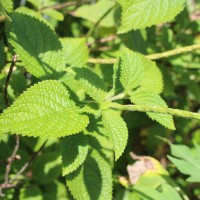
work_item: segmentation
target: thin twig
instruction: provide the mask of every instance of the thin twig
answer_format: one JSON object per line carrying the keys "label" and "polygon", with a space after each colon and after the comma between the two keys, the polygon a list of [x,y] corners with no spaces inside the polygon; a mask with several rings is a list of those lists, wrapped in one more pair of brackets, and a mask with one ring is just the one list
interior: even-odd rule
{"label": "thin twig", "polygon": [[90,3],[92,1],[89,0],[87,1],[85,1],[78,3],[76,1],[70,2],[66,2],[58,4],[57,4],[50,6],[44,7],[39,10],[40,11],[47,9],[51,9],[58,10],[63,9],[68,7],[82,4],[86,3]]}
{"label": "thin twig", "polygon": [[116,7],[116,4],[113,6],[104,13],[94,25],[88,32],[86,35],[86,39],[87,38],[91,35],[92,35],[92,34],[97,27],[104,18]]}
{"label": "thin twig", "polygon": [[[183,47],[176,49],[168,51],[161,53],[154,54],[150,55],[146,55],[145,57],[151,60],[156,60],[164,58],[173,56],[183,53],[190,52],[194,50],[200,49],[200,44],[195,44],[197,45],[194,45]],[[117,62],[117,59],[113,58],[109,59],[101,59],[89,58],[88,63],[98,64],[96,63],[105,64],[113,64]]]}
{"label": "thin twig", "polygon": [[7,185],[9,182],[9,175],[13,161],[15,160],[16,155],[19,148],[19,135],[16,135],[16,143],[12,154],[7,160],[8,162],[6,167],[5,178],[4,176],[5,180],[4,184]]}
{"label": "thin twig", "polygon": [[8,76],[7,74],[4,90],[4,97],[6,106],[8,107],[9,105],[8,92],[7,91],[9,83],[14,66],[15,68],[15,64],[17,61],[18,55],[14,55],[12,61],[11,65],[9,69]]}
{"label": "thin twig", "polygon": [[15,177],[10,180],[9,183],[10,184],[11,184],[15,181],[16,181],[19,176],[26,170],[33,161],[39,154],[44,148],[46,144],[47,141],[45,141],[41,147],[40,147],[38,151],[33,153],[29,160],[25,163],[15,176]]}

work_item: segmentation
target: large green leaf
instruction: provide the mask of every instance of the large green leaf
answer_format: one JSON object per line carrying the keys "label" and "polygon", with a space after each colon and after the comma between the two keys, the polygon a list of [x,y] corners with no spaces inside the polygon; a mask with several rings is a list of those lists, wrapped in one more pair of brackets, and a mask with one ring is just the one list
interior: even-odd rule
{"label": "large green leaf", "polygon": [[87,63],[89,51],[88,52],[88,48],[86,45],[86,39],[84,38],[63,38],[61,41],[63,46],[65,61],[66,64],[68,64],[73,67],[81,67],[83,66]]}
{"label": "large green leaf", "polygon": [[79,81],[80,85],[86,92],[89,96],[99,103],[103,102],[106,98],[107,94],[105,85],[103,79],[100,78],[97,74],[86,68],[73,68],[74,71],[76,75],[75,78]]}
{"label": "large green leaf", "polygon": [[[131,102],[137,105],[149,106],[156,107],[166,108],[168,107],[164,100],[157,94],[151,92],[151,91],[139,89],[137,91],[133,92],[130,99],[131,99]],[[175,129],[173,119],[171,115],[169,114],[163,114],[159,113],[147,112],[147,114],[151,119],[155,120],[161,124],[162,125],[168,128],[173,130]]]}
{"label": "large green leaf", "polygon": [[189,182],[200,182],[200,157],[199,159],[200,151],[200,146],[196,145],[196,148],[192,149],[189,149],[187,146],[183,145],[174,145],[172,144],[170,145],[172,156],[168,156],[168,157],[172,163],[173,161],[174,165],[179,169],[181,173],[191,176],[186,180]]}
{"label": "large green leaf", "polygon": [[65,67],[64,60],[64,56],[62,46],[57,36],[53,30],[41,19],[29,15],[16,12],[12,14],[12,22],[10,26],[11,29],[9,35],[9,40],[10,44],[14,47],[15,52],[20,55],[20,59],[22,60],[25,65],[26,69],[32,74],[37,77],[42,78],[55,78],[60,77]]}
{"label": "large green leaf", "polygon": [[83,130],[87,126],[88,122],[88,117],[80,114],[80,110],[73,101],[69,99],[69,94],[65,87],[59,81],[47,80],[34,85],[25,92],[15,101],[13,105],[4,111],[0,118],[0,132],[8,132],[20,134],[30,136],[55,136],[59,137],[77,133]]}
{"label": "large green leaf", "polygon": [[93,150],[90,156],[89,155],[84,163],[84,165],[74,172],[73,172],[66,177],[67,185],[69,188],[72,194],[76,200],[106,200],[104,199],[111,200],[112,198],[112,176],[111,167],[107,161],[102,157],[101,157],[99,153],[94,150]]}
{"label": "large green leaf", "polygon": [[147,187],[142,187],[140,186],[134,187],[134,190],[141,196],[143,200],[173,200],[182,200],[182,199],[178,193],[175,188],[168,184],[163,184],[160,186],[160,190],[155,189]]}
{"label": "large green leaf", "polygon": [[102,113],[103,122],[105,129],[109,136],[109,137],[113,143],[114,147],[115,156],[115,160],[117,160],[122,154],[127,144],[128,136],[128,130],[126,126],[126,124],[118,112],[113,110],[107,110]]}
{"label": "large green leaf", "polygon": [[86,137],[81,133],[79,134],[78,134],[66,137],[62,140],[62,157],[63,173],[61,174],[65,175],[70,173],[77,169],[85,160],[87,156],[89,148]]}
{"label": "large green leaf", "polygon": [[157,94],[161,93],[163,89],[163,82],[162,75],[160,71],[154,62],[148,59],[143,55],[139,53],[135,52],[132,51],[126,48],[125,47],[120,58],[121,63],[120,64],[121,75],[120,80],[127,93],[130,93],[132,89],[133,90],[139,87]]}
{"label": "large green leaf", "polygon": [[121,0],[122,8],[121,27],[119,28],[118,33],[125,33],[133,29],[133,30],[140,29],[164,22],[170,21],[179,13],[183,10],[186,0],[134,0],[125,0],[122,2]]}

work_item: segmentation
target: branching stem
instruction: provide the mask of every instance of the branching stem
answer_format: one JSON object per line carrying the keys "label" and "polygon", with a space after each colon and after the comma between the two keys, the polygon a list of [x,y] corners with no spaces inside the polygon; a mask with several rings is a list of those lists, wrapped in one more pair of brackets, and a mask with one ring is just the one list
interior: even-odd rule
{"label": "branching stem", "polygon": [[153,112],[157,113],[168,114],[176,116],[185,118],[194,119],[200,120],[200,113],[195,113],[187,111],[176,109],[168,108],[148,106],[138,105],[123,105],[116,103],[112,103],[111,106],[111,108],[115,108],[115,109],[131,111],[148,112]]}

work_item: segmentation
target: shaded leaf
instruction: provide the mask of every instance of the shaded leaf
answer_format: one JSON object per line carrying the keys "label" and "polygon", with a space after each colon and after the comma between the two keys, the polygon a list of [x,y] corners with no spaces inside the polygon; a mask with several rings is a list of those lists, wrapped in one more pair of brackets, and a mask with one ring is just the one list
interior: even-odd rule
{"label": "shaded leaf", "polygon": [[66,177],[67,182],[67,186],[68,186],[75,199],[80,200],[102,200],[106,199],[111,200],[112,198],[112,175],[111,168],[108,162],[103,159],[97,152],[93,150],[90,156],[88,156],[83,166],[76,171],[72,173]]}
{"label": "shaded leaf", "polygon": [[26,68],[30,73],[39,78],[52,78],[59,77],[63,71],[65,67],[64,60],[64,56],[61,44],[57,36],[53,30],[43,20],[33,16],[21,13],[12,13],[12,22],[10,26],[11,29],[9,35],[9,40],[10,44],[14,47],[16,53],[20,55],[20,59],[24,62]]}
{"label": "shaded leaf", "polygon": [[78,134],[66,137],[62,140],[62,154],[63,176],[72,172],[78,168],[85,160],[87,156],[89,148],[88,146],[86,137],[81,133],[79,134]]}

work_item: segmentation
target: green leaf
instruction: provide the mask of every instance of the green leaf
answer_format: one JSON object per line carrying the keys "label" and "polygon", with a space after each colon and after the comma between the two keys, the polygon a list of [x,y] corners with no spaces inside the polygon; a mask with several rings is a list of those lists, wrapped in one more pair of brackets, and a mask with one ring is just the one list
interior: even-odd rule
{"label": "green leaf", "polygon": [[67,182],[67,186],[68,186],[72,194],[76,200],[104,200],[106,199],[111,200],[112,198],[112,176],[111,167],[107,161],[102,157],[100,155],[98,152],[93,150],[90,156],[88,156],[83,166],[76,171],[72,173],[66,177]]}
{"label": "green leaf", "polygon": [[42,10],[42,13],[49,16],[54,19],[58,20],[59,21],[63,21],[64,19],[64,14],[56,10],[52,9],[48,8],[50,9],[46,9]]}
{"label": "green leaf", "polygon": [[86,137],[81,133],[79,134],[78,134],[66,137],[62,140],[62,154],[63,176],[72,172],[78,168],[85,160],[87,156],[89,148]]}
{"label": "green leaf", "polygon": [[118,31],[118,33],[125,33],[133,29],[133,30],[140,29],[152,26],[153,25],[170,21],[178,14],[183,10],[186,0],[172,0],[174,1],[168,0],[124,0],[122,4],[122,9],[121,26]]}
{"label": "green leaf", "polygon": [[116,161],[122,154],[127,144],[128,136],[128,131],[126,125],[126,124],[120,115],[121,114],[113,110],[105,110],[107,111],[103,111],[102,115],[104,127],[105,127],[106,132],[108,132],[108,135],[112,142],[114,146],[115,158]]}
{"label": "green leaf", "polygon": [[81,67],[85,65],[87,63],[89,51],[88,52],[88,48],[86,45],[86,39],[84,38],[64,38],[61,40],[63,47],[65,62],[65,63],[73,67]]}
{"label": "green leaf", "polygon": [[0,10],[4,11],[2,12],[11,13],[13,10],[13,1],[11,0],[1,0],[0,3]]}
{"label": "green leaf", "polygon": [[35,186],[30,186],[26,188],[22,188],[20,189],[19,200],[43,200],[43,197],[42,192],[39,187],[34,185]]}
{"label": "green leaf", "polygon": [[25,65],[26,69],[32,74],[37,77],[42,79],[59,77],[63,71],[65,67],[64,60],[64,56],[61,43],[58,38],[53,29],[52,29],[43,20],[36,17],[21,13],[12,13],[12,19],[11,28],[9,36],[9,40],[10,44],[14,47],[16,53],[20,55],[20,59],[22,60]]}
{"label": "green leaf", "polygon": [[99,103],[103,102],[106,98],[107,94],[103,79],[100,78],[97,74],[86,68],[73,68],[73,71],[74,69],[76,75],[75,78],[79,81],[80,85],[86,92],[89,96]]}
{"label": "green leaf", "polygon": [[[113,1],[107,0],[101,0],[96,3],[92,3],[94,4],[80,6],[73,14],[77,17],[79,17],[95,23],[97,23],[101,17],[111,9],[115,4]],[[100,22],[100,25],[106,27],[111,27],[115,26],[115,14],[114,9],[108,13]]]}
{"label": "green leaf", "polygon": [[43,183],[49,183],[53,181],[59,177],[61,175],[62,167],[61,162],[62,164],[61,157],[59,154],[59,152],[52,152],[48,151],[50,152],[45,153],[40,156],[36,157],[36,158],[33,163],[32,170],[33,175],[33,179],[39,183],[45,184]]}
{"label": "green leaf", "polygon": [[[138,89],[137,91],[133,92],[130,99],[131,99],[131,102],[137,105],[149,106],[156,107],[164,108],[168,108],[167,104],[165,102],[159,95],[146,90]],[[172,115],[168,114],[164,114],[149,112],[147,112],[147,114],[151,119],[155,120],[162,125],[170,129],[175,130],[174,124],[173,120]]]}
{"label": "green leaf", "polygon": [[23,135],[32,136],[43,136],[48,137],[53,136],[59,137],[77,133],[83,130],[88,124],[88,117],[80,114],[80,110],[73,101],[69,99],[69,94],[65,87],[60,82],[52,80],[47,80],[34,85],[25,92],[15,101],[13,105],[4,111],[0,118],[0,132],[8,132],[15,133]]}
{"label": "green leaf", "polygon": [[140,195],[143,200],[173,200],[182,200],[182,199],[178,193],[175,188],[168,184],[162,184],[160,187],[160,191],[156,189],[144,187],[139,186],[135,187],[134,186],[134,191],[135,191]]}
{"label": "green leaf", "polygon": [[181,173],[191,176],[186,180],[189,182],[200,182],[200,164],[199,151],[199,147],[197,144],[196,148],[192,149],[189,149],[187,146],[183,145],[176,145],[170,144],[171,152],[172,156],[168,156],[169,160],[179,169]]}
{"label": "green leaf", "polygon": [[122,56],[120,57],[121,61],[121,66],[120,64],[121,71],[121,75],[120,80],[123,86],[127,92],[129,92],[134,89],[140,86],[141,81],[144,73],[144,66],[146,63],[146,59],[140,54],[132,51],[126,48],[125,47],[123,53],[122,51]]}
{"label": "green leaf", "polygon": [[152,61],[147,59],[148,58],[143,58],[146,59],[146,62],[144,66],[144,73],[142,77],[142,80],[140,84],[140,87],[148,91],[150,91],[156,94],[160,94],[163,90],[163,79],[162,74],[160,70],[156,65],[156,63]]}
{"label": "green leaf", "polygon": [[120,58],[121,64],[120,63],[121,75],[120,80],[127,93],[131,93],[130,92],[138,87],[143,88],[146,90],[153,92],[157,94],[161,93],[163,89],[163,82],[162,75],[160,71],[154,62],[148,59],[143,55],[139,53],[135,52],[132,51],[126,48],[125,47]]}

